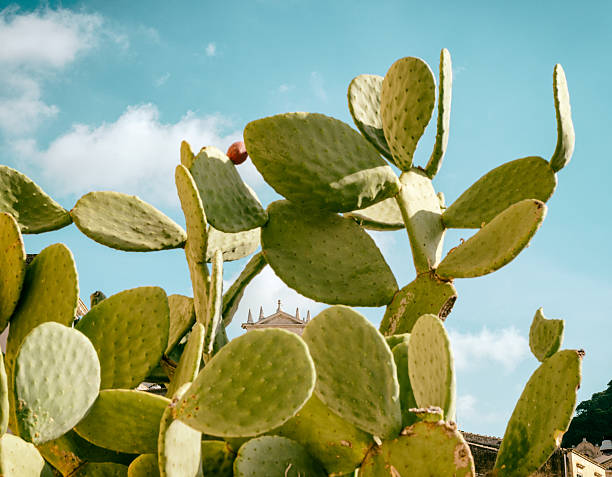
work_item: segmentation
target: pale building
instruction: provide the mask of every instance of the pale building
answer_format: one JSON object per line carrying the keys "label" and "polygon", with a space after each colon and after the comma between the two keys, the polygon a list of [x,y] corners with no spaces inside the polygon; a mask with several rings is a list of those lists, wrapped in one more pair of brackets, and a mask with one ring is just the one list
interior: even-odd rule
{"label": "pale building", "polygon": [[276,312],[268,316],[264,316],[263,307],[260,307],[259,316],[257,321],[254,321],[250,308],[249,311],[247,321],[240,326],[248,331],[252,329],[278,328],[288,330],[301,336],[306,325],[310,320],[310,311],[308,310],[305,320],[301,320],[299,310],[297,307],[295,315],[293,315],[281,310],[281,301],[278,299],[278,306]]}

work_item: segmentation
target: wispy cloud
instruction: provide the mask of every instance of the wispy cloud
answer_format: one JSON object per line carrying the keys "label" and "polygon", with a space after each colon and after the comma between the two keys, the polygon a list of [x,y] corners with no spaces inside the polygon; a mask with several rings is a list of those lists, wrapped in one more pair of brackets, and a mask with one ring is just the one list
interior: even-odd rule
{"label": "wispy cloud", "polygon": [[278,92],[282,94],[286,93],[295,88],[295,86],[294,85],[286,84],[281,84],[278,89]]}
{"label": "wispy cloud", "polygon": [[315,71],[316,72],[311,72],[310,79],[310,84],[312,89],[314,93],[317,98],[323,101],[327,101],[327,94],[324,85],[323,77],[319,73]]}
{"label": "wispy cloud", "polygon": [[215,43],[214,42],[210,42],[206,47],[205,51],[207,56],[211,57],[216,56],[217,52],[217,47]]}
{"label": "wispy cloud", "polygon": [[166,73],[157,78],[156,78],[154,82],[155,86],[159,87],[163,86],[167,82],[170,77],[171,76],[169,72],[166,72]]}

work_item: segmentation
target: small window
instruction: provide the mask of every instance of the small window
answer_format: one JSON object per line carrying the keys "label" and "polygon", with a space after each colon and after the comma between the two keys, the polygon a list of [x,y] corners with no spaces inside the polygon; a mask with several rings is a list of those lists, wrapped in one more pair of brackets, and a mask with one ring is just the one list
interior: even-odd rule
{"label": "small window", "polygon": [[580,473],[578,473],[577,472],[576,477],[582,477],[584,476]]}

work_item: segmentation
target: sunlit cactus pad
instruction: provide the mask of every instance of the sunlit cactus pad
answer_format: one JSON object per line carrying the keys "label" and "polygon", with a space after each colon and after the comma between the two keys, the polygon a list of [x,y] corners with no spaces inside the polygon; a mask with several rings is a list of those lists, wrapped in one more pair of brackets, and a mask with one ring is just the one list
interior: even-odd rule
{"label": "sunlit cactus pad", "polygon": [[393,196],[366,208],[346,213],[344,215],[352,218],[359,224],[366,229],[379,230],[399,230],[405,227],[401,213],[396,200]]}
{"label": "sunlit cactus pad", "polygon": [[222,250],[224,262],[238,260],[251,254],[256,251],[260,244],[260,230],[259,228],[237,233],[225,233],[211,227],[209,227],[208,234],[208,246],[206,256],[207,262],[211,261],[215,250]]}
{"label": "sunlit cactus pad", "polygon": [[553,76],[553,89],[557,123],[557,131],[558,135],[556,148],[550,162],[551,166],[554,171],[558,171],[565,167],[570,160],[573,154],[575,142],[575,134],[571,114],[571,110],[569,94],[565,73],[561,65],[557,64],[554,69]]}
{"label": "sunlit cactus pad", "polygon": [[132,461],[129,465],[127,476],[130,477],[159,477],[159,471],[158,458],[156,454],[142,454]]}
{"label": "sunlit cactus pad", "polygon": [[195,323],[192,329],[177,367],[170,383],[167,387],[166,396],[173,397],[180,387],[195,380],[200,368],[200,363],[202,359],[202,355],[204,344],[204,335],[205,331],[203,325],[199,323]]}
{"label": "sunlit cactus pad", "polygon": [[169,332],[168,343],[165,352],[169,353],[194,324],[195,320],[195,313],[194,309],[193,298],[181,295],[176,294],[168,296],[169,316]]}
{"label": "sunlit cactus pad", "polygon": [[563,320],[555,319],[547,319],[543,314],[542,307],[536,311],[536,312],[530,328],[529,337],[529,343],[531,351],[539,361],[543,361],[558,351],[561,346],[563,338],[564,324]]}
{"label": "sunlit cactus pad", "polygon": [[16,306],[19,299],[25,275],[26,264],[25,261],[26,255],[23,241],[19,230],[19,226],[11,214],[5,213],[0,213],[0,255],[3,259],[0,263],[0,330],[4,330]]}
{"label": "sunlit cactus pad", "polygon": [[52,477],[53,473],[40,454],[34,445],[25,441],[18,437],[11,434],[5,434],[0,437],[0,474],[4,477]]}

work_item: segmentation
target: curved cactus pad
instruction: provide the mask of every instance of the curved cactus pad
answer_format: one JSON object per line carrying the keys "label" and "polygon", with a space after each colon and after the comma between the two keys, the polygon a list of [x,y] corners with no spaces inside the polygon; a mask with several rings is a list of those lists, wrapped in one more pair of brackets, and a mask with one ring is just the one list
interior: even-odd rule
{"label": "curved cactus pad", "polygon": [[401,213],[395,197],[391,197],[366,208],[346,213],[344,215],[353,219],[360,225],[366,229],[379,230],[399,230],[405,227]]}
{"label": "curved cactus pad", "polygon": [[331,304],[344,304],[352,306],[379,306],[388,304],[397,290],[396,280],[372,238],[352,220],[331,213],[315,212],[306,213],[288,201],[276,201],[268,207],[269,221],[262,230],[262,247],[265,258],[278,276],[289,286],[309,298]]}
{"label": "curved cactus pad", "polygon": [[217,229],[225,232],[232,233],[248,230],[259,227],[267,221],[267,215],[253,190],[248,187],[242,180],[233,162],[221,151],[214,147],[205,147],[200,152],[189,169],[197,186],[208,221]]}
{"label": "curved cactus pad", "polygon": [[387,438],[397,435],[401,428],[401,412],[399,400],[399,386],[392,354],[384,338],[368,320],[356,311],[344,306],[334,306],[325,310],[311,320],[304,330],[303,337],[307,344],[314,361],[317,372],[317,381],[315,390],[317,397],[338,415],[361,429],[381,438]]}
{"label": "curved cactus pad", "polygon": [[246,287],[252,280],[256,276],[260,273],[267,264],[262,252],[260,252],[252,257],[242,271],[223,296],[222,310],[223,324],[226,328],[230,324],[244,293]]}
{"label": "curved cactus pad", "polygon": [[15,380],[14,389],[16,404],[16,412],[20,435],[26,440],[36,444],[43,443],[61,436],[79,422],[89,409],[98,395],[100,383],[100,365],[94,348],[86,336],[78,331],[55,322],[39,324],[24,340],[15,361]]}
{"label": "curved cactus pad", "polygon": [[154,207],[135,196],[109,191],[89,192],[79,199],[70,213],[79,230],[93,240],[103,245],[113,248],[126,251],[152,251],[179,248],[184,245],[186,238],[185,231],[177,224]]}
{"label": "curved cactus pad", "polygon": [[408,337],[392,348],[392,351],[397,370],[397,375],[400,388],[400,401],[402,416],[402,428],[414,424],[417,420],[417,416],[410,410],[418,407],[414,394],[410,380],[409,371],[409,362],[408,358],[409,350],[409,335],[403,335]]}
{"label": "curved cactus pad", "polygon": [[157,446],[160,421],[164,411],[170,402],[167,398],[148,393],[132,390],[102,390],[87,416],[74,429],[79,435],[95,445],[120,452],[141,454],[157,452]]}
{"label": "curved cactus pad", "polygon": [[391,302],[387,307],[379,329],[385,336],[396,334],[409,333],[419,317],[425,314],[433,314],[444,320],[451,310],[457,298],[457,291],[451,283],[442,281],[432,274],[423,274],[397,292]]}
{"label": "curved cactus pad", "polygon": [[390,68],[384,78],[381,95],[381,114],[384,133],[393,157],[392,162],[403,171],[409,171],[412,165],[413,155],[418,142],[431,118],[435,103],[435,79],[429,65],[419,58],[407,57],[396,61]]}
{"label": "curved cactus pad", "polygon": [[546,214],[546,205],[538,200],[526,199],[507,208],[468,240],[451,251],[440,264],[435,273],[442,278],[464,278],[481,276],[493,272],[513,260],[527,245],[540,226]]}
{"label": "curved cactus pad", "polygon": [[26,176],[15,170],[6,166],[0,165],[0,212],[10,213],[16,220],[23,234],[35,234],[59,229],[64,227],[72,222],[69,212],[51,198],[36,184]]}
{"label": "curved cactus pad", "polygon": [[233,463],[235,458],[235,454],[226,442],[222,441],[208,440],[204,440],[201,445],[202,471],[203,476],[228,477],[234,477],[233,470]]}
{"label": "curved cactus pad", "polygon": [[556,172],[560,170],[568,164],[573,154],[575,142],[575,136],[571,113],[570,98],[566,79],[564,71],[561,65],[557,64],[554,69],[553,76],[553,89],[557,123],[557,143],[556,148],[550,162],[551,168]]}
{"label": "curved cactus pad", "polygon": [[167,355],[195,323],[195,315],[193,298],[181,295],[176,294],[168,296],[169,316],[169,333],[168,342],[165,352]]}
{"label": "curved cactus pad", "polygon": [[156,454],[142,454],[130,463],[127,475],[129,477],[160,477],[159,471],[158,458]]}
{"label": "curved cactus pad", "polygon": [[248,440],[239,450],[234,465],[234,477],[268,477],[272,476],[299,477],[303,476],[316,477],[323,477],[327,475],[320,463],[313,459],[300,444],[287,438],[276,436],[266,436]]}
{"label": "curved cactus pad", "polygon": [[385,340],[392,351],[394,347],[404,342],[408,343],[409,342],[410,334],[408,333],[404,333],[402,334],[398,334],[385,336]]}
{"label": "curved cactus pad", "polygon": [[180,163],[188,169],[191,167],[195,158],[194,153],[192,152],[190,144],[186,141],[182,140],[180,148]]}
{"label": "curved cactus pad", "polygon": [[9,400],[9,389],[6,371],[4,361],[4,355],[0,351],[0,436],[6,433],[8,425],[10,409]]}
{"label": "curved cactus pad", "polygon": [[89,462],[78,468],[78,469],[75,473],[71,474],[71,477],[128,477],[128,466],[116,463],[105,462],[101,463]]}
{"label": "curved cactus pad", "polygon": [[508,423],[496,461],[494,471],[497,477],[529,475],[540,467],[560,444],[564,432],[568,429],[575,406],[577,389],[581,379],[581,354],[574,350],[563,350],[546,359],[533,374],[526,385]]}
{"label": "curved cactus pad", "polygon": [[170,383],[167,387],[166,395],[169,397],[173,396],[178,389],[185,384],[194,381],[199,371],[202,357],[204,342],[204,335],[205,331],[203,325],[199,323],[195,323],[190,334],[186,345],[184,349],[177,367]]}
{"label": "curved cactus pad", "polygon": [[341,212],[345,212],[366,207],[397,193],[399,189],[398,177],[366,140],[348,125],[336,119],[315,113],[288,113],[254,121],[248,124],[244,131],[245,144],[253,162],[266,181],[280,194],[292,201],[313,208]]}
{"label": "curved cactus pad", "polygon": [[221,250],[223,254],[223,259],[225,262],[238,260],[251,254],[260,246],[260,230],[259,228],[237,233],[225,233],[211,227],[209,227],[208,234],[208,246],[206,256],[207,261],[211,263],[215,250]]}
{"label": "curved cactus pad", "polygon": [[536,311],[530,328],[529,339],[530,348],[535,357],[540,361],[542,361],[551,356],[559,350],[561,346],[563,338],[564,324],[563,320],[557,319],[546,319],[543,314],[542,307]]}
{"label": "curved cactus pad", "polygon": [[261,434],[281,425],[296,414],[312,394],[315,382],[314,366],[305,343],[294,333],[278,329],[253,330],[233,340],[219,351],[205,366],[177,406],[177,418],[201,432],[215,436],[228,437],[246,437]]}
{"label": "curved cactus pad", "polygon": [[380,114],[380,99],[383,80],[383,77],[377,75],[363,74],[354,78],[351,82],[348,89],[348,101],[349,109],[356,126],[366,139],[384,156],[391,160],[392,156],[383,131],[382,120]]}
{"label": "curved cactus pad", "polygon": [[169,315],[168,302],[164,290],[158,287],[140,287],[118,293],[104,300],[90,310],[78,323],[76,328],[87,336],[93,344],[99,356],[101,368],[101,389],[134,388],[157,366],[168,343]]}
{"label": "curved cactus pad", "polygon": [[211,265],[211,273],[209,285],[209,292],[206,318],[204,336],[204,354],[210,357],[213,350],[214,341],[219,331],[219,326],[221,322],[222,304],[223,272],[223,265],[222,252],[217,250]]}
{"label": "curved cactus pad", "polygon": [[[406,476],[443,476],[472,477],[476,475],[472,456],[468,445],[461,435],[453,425],[441,422],[420,422],[406,429],[399,438],[386,442],[379,447],[373,448],[366,458],[359,472],[359,477]],[[518,476],[527,474],[514,474]]]}
{"label": "curved cactus pad", "polygon": [[38,451],[35,446],[11,434],[3,434],[0,439],[0,474],[4,477],[52,477],[53,474],[45,466],[45,461]]}
{"label": "curved cactus pad", "polygon": [[447,228],[480,228],[485,224],[489,222],[508,207],[524,199],[536,199],[546,202],[552,195],[556,187],[557,179],[555,174],[547,162],[543,158],[534,156],[518,159],[504,164],[494,169],[482,177],[469,188],[451,205],[443,212],[442,220]]}
{"label": "curved cactus pad", "polygon": [[455,420],[455,380],[453,358],[449,339],[441,320],[437,316],[428,314],[421,316],[412,329],[408,354],[408,365],[410,381],[416,402],[419,408],[425,408],[435,406],[441,408],[447,421]]}
{"label": "curved cactus pad", "polygon": [[25,264],[26,255],[23,240],[20,233],[18,224],[11,214],[5,213],[0,213],[0,255],[2,258],[0,265],[0,332],[2,332],[6,327],[12,314],[16,307],[20,296],[25,275],[26,263]]}

